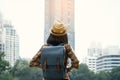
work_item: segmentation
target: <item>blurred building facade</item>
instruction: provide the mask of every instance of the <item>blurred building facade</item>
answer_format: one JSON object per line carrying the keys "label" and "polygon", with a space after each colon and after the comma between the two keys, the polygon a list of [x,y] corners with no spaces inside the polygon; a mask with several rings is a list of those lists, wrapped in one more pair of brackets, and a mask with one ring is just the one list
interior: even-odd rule
{"label": "blurred building facade", "polygon": [[12,67],[13,65],[14,67],[14,65],[17,59],[18,61],[19,57],[19,37],[17,33],[12,24],[8,21],[6,21],[2,19],[0,25],[0,50],[2,53],[3,51],[5,55],[4,59],[8,61]]}
{"label": "blurred building facade", "polygon": [[96,66],[97,70],[96,68],[97,72],[104,71],[111,71],[111,69],[115,67],[120,66],[120,50],[119,46],[110,46],[104,49],[103,50],[103,54],[101,56],[97,57],[97,64]]}
{"label": "blurred building facade", "polygon": [[97,57],[92,56],[88,56],[84,58],[83,63],[85,63],[91,71],[95,72],[96,74],[96,61]]}
{"label": "blurred building facade", "polygon": [[86,57],[83,59],[83,63],[85,63],[91,71],[95,72],[96,74],[96,63],[97,65],[96,61],[98,56],[102,55],[102,49],[101,44],[98,44],[93,42],[93,44],[92,42],[89,48],[88,47],[88,52]]}
{"label": "blurred building facade", "polygon": [[45,0],[45,30],[44,35],[45,33],[44,38],[45,43],[47,39],[50,32],[49,32],[51,27],[53,24],[55,20],[59,20],[63,22],[68,28],[68,35],[69,43],[72,45],[73,49],[75,45],[74,43],[75,39],[74,41],[75,37],[74,26],[74,0]]}
{"label": "blurred building facade", "polygon": [[111,71],[111,69],[113,69],[115,67],[120,66],[120,50],[119,46],[115,45],[111,45],[107,47],[103,48],[97,45],[96,47],[93,43],[92,46],[91,45],[89,49],[88,47],[88,55],[83,59],[83,63],[87,64],[88,68],[93,71],[93,72],[98,73],[101,71]]}

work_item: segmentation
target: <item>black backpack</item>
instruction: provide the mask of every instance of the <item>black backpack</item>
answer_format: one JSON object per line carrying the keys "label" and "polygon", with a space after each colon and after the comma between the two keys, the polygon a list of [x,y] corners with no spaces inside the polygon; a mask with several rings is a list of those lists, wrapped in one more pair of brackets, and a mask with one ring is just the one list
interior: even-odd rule
{"label": "black backpack", "polygon": [[54,46],[50,45],[51,46],[44,46],[41,51],[41,56],[40,61],[42,62],[40,62],[42,65],[43,75],[45,79],[46,80],[64,80],[64,78],[66,71],[65,59],[66,53],[65,47],[61,45],[57,46]]}

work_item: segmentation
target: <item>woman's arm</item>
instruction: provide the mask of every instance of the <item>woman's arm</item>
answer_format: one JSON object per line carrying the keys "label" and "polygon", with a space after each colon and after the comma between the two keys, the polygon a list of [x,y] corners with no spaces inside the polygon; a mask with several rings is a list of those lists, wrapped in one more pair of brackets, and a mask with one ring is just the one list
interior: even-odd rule
{"label": "woman's arm", "polygon": [[40,59],[42,47],[45,46],[46,46],[46,44],[41,47],[41,48],[31,60],[29,64],[30,67],[37,67],[41,68],[42,67],[40,63]]}
{"label": "woman's arm", "polygon": [[41,48],[37,53],[32,59],[30,62],[29,66],[32,67],[37,67],[41,68],[40,60],[41,52]]}
{"label": "woman's arm", "polygon": [[71,59],[72,63],[72,67],[70,68],[74,68],[78,69],[79,67],[79,61],[76,56],[71,47],[69,44],[65,44],[66,51],[69,58]]}

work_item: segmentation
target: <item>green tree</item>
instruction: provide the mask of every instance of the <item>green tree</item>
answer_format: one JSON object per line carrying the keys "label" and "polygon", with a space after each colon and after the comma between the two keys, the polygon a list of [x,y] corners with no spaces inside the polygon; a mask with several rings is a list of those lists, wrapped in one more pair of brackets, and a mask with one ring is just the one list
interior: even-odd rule
{"label": "green tree", "polygon": [[9,63],[9,61],[8,63],[5,59],[4,61],[4,56],[5,56],[4,52],[0,52],[0,80],[12,80],[12,77],[9,73],[10,68]]}
{"label": "green tree", "polygon": [[19,80],[40,80],[41,76],[42,76],[42,72],[41,69],[35,68],[30,68],[28,64],[28,61],[24,60],[18,60],[15,65],[11,70],[11,75],[12,73],[13,77],[18,79]]}
{"label": "green tree", "polygon": [[102,71],[96,74],[96,80],[110,80],[110,73],[108,72]]}
{"label": "green tree", "polygon": [[10,69],[9,62],[8,63],[5,59],[4,61],[4,56],[5,56],[3,52],[0,52],[0,74],[5,72],[6,71]]}
{"label": "green tree", "polygon": [[111,74],[111,80],[120,80],[120,66],[118,67],[116,67],[112,69]]}
{"label": "green tree", "polygon": [[79,69],[77,71],[76,69],[71,72],[70,75],[71,80],[94,80],[95,76],[94,77],[94,72],[90,71],[87,66],[86,64],[80,64]]}
{"label": "green tree", "polygon": [[14,80],[11,74],[10,75],[8,71],[7,73],[2,73],[0,76],[0,80]]}

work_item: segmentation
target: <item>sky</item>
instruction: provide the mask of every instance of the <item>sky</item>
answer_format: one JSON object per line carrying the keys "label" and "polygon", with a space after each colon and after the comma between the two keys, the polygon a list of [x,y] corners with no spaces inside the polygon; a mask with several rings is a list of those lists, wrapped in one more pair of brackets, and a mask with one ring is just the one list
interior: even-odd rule
{"label": "sky", "polygon": [[[75,0],[75,46],[75,53],[79,59],[81,59],[85,56],[87,55],[87,49],[90,47],[91,43],[98,43],[102,45],[104,48],[104,46],[113,45],[120,45],[120,4],[120,0]],[[43,45],[44,27],[44,0],[0,0],[0,10],[2,13],[5,19],[10,20],[12,24],[15,28],[17,31],[20,38],[20,56],[23,58],[32,58],[37,52],[41,47],[42,43]]]}

